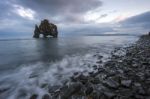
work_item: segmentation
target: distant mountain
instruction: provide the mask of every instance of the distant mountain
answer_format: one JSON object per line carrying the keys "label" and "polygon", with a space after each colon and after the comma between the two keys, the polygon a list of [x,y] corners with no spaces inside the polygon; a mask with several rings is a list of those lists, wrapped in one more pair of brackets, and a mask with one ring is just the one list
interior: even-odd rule
{"label": "distant mountain", "polygon": [[136,36],[138,35],[132,34],[87,34],[87,36]]}

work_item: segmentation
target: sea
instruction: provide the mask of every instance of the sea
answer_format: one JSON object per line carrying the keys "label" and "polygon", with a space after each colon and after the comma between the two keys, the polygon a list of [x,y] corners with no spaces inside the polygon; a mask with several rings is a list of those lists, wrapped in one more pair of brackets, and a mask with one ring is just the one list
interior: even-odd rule
{"label": "sea", "polygon": [[0,38],[0,99],[28,99],[33,94],[38,94],[40,99],[43,94],[47,93],[48,88],[42,88],[41,85],[54,86],[63,86],[64,83],[68,82],[70,77],[76,72],[80,72],[86,75],[93,70],[92,66],[95,65],[98,59],[94,55],[99,55],[103,56],[103,62],[107,61],[110,57],[111,53],[115,48],[120,47],[124,47],[134,43],[138,40],[139,36],[133,35],[135,36],[125,35],[115,35],[89,36],[85,36],[70,36],[54,38],[42,38],[36,39],[31,37],[13,38]]}

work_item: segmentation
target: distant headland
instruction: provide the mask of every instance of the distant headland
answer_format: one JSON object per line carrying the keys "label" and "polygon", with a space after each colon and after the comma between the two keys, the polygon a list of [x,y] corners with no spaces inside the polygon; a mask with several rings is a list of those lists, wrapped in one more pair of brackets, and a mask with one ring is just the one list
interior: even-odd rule
{"label": "distant headland", "polygon": [[57,38],[58,36],[57,26],[54,24],[49,22],[49,20],[45,19],[44,20],[43,19],[38,27],[37,23],[35,26],[34,34],[33,37],[35,38],[39,38],[41,33],[42,34],[43,34],[44,39],[45,38],[49,35],[53,37]]}

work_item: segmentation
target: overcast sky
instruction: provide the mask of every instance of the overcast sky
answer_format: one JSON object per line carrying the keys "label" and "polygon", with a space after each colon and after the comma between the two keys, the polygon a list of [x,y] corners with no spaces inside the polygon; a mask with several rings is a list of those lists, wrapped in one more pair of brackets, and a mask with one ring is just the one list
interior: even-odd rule
{"label": "overcast sky", "polygon": [[0,35],[6,33],[25,33],[29,34],[33,32],[35,24],[39,24],[41,19],[49,19],[50,22],[55,23],[58,27],[60,34],[85,34],[112,33],[142,33],[146,31],[149,31],[150,25],[150,0],[4,0],[0,2]]}

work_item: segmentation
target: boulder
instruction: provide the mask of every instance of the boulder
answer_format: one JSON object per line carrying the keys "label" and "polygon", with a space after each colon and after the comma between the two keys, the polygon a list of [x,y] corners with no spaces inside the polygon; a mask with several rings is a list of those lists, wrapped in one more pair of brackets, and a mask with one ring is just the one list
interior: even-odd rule
{"label": "boulder", "polygon": [[30,98],[31,99],[37,99],[38,97],[38,95],[37,94],[33,94]]}
{"label": "boulder", "polygon": [[130,86],[132,82],[132,80],[123,80],[121,81],[121,85],[122,85],[126,87],[130,87]]}
{"label": "boulder", "polygon": [[43,37],[45,37],[45,38],[49,35],[57,38],[58,34],[57,27],[55,24],[51,23],[46,19],[45,19],[42,21],[41,22],[39,26],[37,25],[35,25],[35,28],[33,37],[35,38],[39,38],[41,33],[42,35],[43,33]]}

